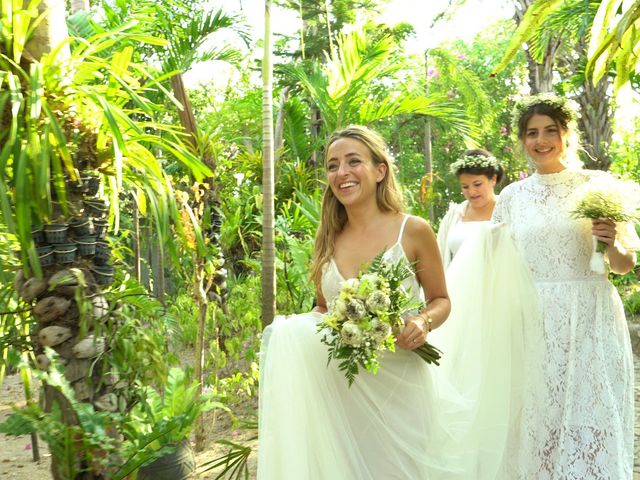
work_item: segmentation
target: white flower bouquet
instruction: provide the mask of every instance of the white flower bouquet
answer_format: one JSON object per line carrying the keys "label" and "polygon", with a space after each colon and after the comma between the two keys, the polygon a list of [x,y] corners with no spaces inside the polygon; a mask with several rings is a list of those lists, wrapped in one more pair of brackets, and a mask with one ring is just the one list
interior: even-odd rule
{"label": "white flower bouquet", "polygon": [[[632,222],[640,220],[640,186],[634,182],[619,179],[612,177],[602,177],[588,182],[576,192],[577,201],[575,207],[571,213],[574,218],[599,219],[609,219],[615,222]],[[591,270],[598,273],[606,273],[606,266],[603,255],[608,245],[594,237],[594,252],[590,261]]]}
{"label": "white flower bouquet", "polygon": [[[375,375],[379,367],[379,356],[384,350],[395,351],[395,334],[400,332],[404,325],[403,314],[420,309],[424,304],[408,294],[401,284],[403,280],[414,274],[410,266],[404,260],[391,265],[384,261],[382,254],[375,258],[371,266],[357,277],[343,282],[339,294],[328,304],[328,312],[318,326],[318,330],[324,333],[321,337],[321,341],[329,346],[329,362],[334,359],[339,361],[339,369],[344,371],[350,387],[361,366]],[[437,364],[441,353],[434,347],[426,343],[413,351],[427,362]]]}

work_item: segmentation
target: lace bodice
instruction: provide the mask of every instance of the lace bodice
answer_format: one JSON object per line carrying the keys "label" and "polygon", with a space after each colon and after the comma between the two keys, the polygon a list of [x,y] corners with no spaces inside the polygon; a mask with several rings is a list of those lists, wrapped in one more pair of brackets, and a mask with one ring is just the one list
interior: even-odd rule
{"label": "lace bodice", "polygon": [[519,249],[525,256],[535,280],[539,281],[550,280],[568,280],[596,275],[590,270],[589,262],[593,249],[590,220],[584,219],[573,219],[570,213],[577,200],[574,196],[575,189],[602,172],[564,170],[558,173],[542,175],[536,173],[524,180],[508,186],[502,192],[493,214],[493,221],[507,223],[510,227]]}
{"label": "lace bodice", "polygon": [[[324,266],[321,282],[322,293],[328,305],[331,301],[339,292],[342,283],[346,280],[340,272],[333,258]],[[408,262],[406,255],[402,246],[402,238],[404,229],[409,216],[405,216],[396,243],[385,252],[383,258],[388,261],[394,263],[402,259]],[[415,275],[406,279],[403,283],[406,290],[413,293],[418,299],[423,299],[423,293],[419,283]]]}

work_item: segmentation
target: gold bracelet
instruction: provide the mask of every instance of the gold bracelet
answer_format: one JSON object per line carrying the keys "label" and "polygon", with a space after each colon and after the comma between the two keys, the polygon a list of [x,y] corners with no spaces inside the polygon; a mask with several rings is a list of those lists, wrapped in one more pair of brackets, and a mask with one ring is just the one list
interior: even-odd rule
{"label": "gold bracelet", "polygon": [[432,331],[432,326],[433,320],[429,313],[427,312],[425,312],[421,314],[421,315],[427,324],[428,329],[428,333]]}

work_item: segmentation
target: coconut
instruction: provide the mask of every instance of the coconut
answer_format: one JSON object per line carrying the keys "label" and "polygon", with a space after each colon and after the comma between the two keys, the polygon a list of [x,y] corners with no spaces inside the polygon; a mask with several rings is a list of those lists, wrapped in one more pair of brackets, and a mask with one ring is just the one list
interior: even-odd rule
{"label": "coconut", "polygon": [[77,268],[68,268],[70,269],[61,270],[52,275],[49,279],[49,285],[52,289],[57,287],[64,286],[76,286],[80,283],[79,279],[82,279],[84,276],[83,272]]}
{"label": "coconut", "polygon": [[102,320],[108,315],[109,311],[109,303],[103,295],[97,295],[91,298],[91,302],[93,306],[93,316],[97,319]]}
{"label": "coconut", "polygon": [[94,338],[93,334],[88,336],[74,345],[73,349],[73,353],[76,358],[93,358],[99,355],[104,352],[105,348],[105,343],[103,337]]}
{"label": "coconut", "polygon": [[93,402],[94,406],[100,410],[111,412],[117,411],[118,407],[118,400],[117,396],[113,393],[108,393],[101,396]]}
{"label": "coconut", "polygon": [[89,399],[92,395],[92,391],[88,384],[87,384],[85,380],[80,380],[72,384],[76,395],[76,400],[83,401]]}
{"label": "coconut", "polygon": [[23,298],[26,302],[30,302],[36,298],[40,295],[45,291],[47,287],[47,281],[33,277],[24,282],[22,289],[19,293]]}
{"label": "coconut", "polygon": [[119,375],[117,371],[112,369],[103,376],[103,381],[105,385],[115,385],[120,379]]}
{"label": "coconut", "polygon": [[38,301],[33,310],[36,315],[39,322],[44,323],[48,323],[63,315],[68,309],[71,303],[71,300],[57,296],[49,296]]}
{"label": "coconut", "polygon": [[22,289],[24,285],[25,282],[24,273],[22,269],[20,269],[16,274],[14,280],[14,290],[20,294],[22,294]]}
{"label": "coconut", "polygon": [[71,338],[72,334],[70,329],[66,327],[56,326],[54,325],[41,329],[38,334],[38,339],[41,345],[46,346],[52,347],[60,344],[70,338]]}
{"label": "coconut", "polygon": [[89,370],[91,366],[91,360],[85,360],[71,359],[67,365],[64,371],[65,378],[71,383],[86,377]]}
{"label": "coconut", "polygon": [[46,371],[50,365],[51,364],[51,360],[44,354],[40,354],[35,357],[36,366],[41,370]]}

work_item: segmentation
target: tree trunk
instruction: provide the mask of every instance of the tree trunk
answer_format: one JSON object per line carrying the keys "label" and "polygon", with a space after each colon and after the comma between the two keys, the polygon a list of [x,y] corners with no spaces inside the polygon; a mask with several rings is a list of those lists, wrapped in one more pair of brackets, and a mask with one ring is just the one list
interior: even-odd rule
{"label": "tree trunk", "polygon": [[264,327],[272,323],[275,313],[275,297],[276,293],[275,274],[274,206],[274,166],[273,123],[272,90],[271,39],[271,23],[270,18],[271,0],[265,0],[265,23],[263,69],[263,113],[262,117],[263,129],[263,220],[262,231],[263,235],[262,246],[262,322]]}
{"label": "tree trunk", "polygon": [[[199,270],[198,276],[200,277],[196,288],[200,291],[195,293],[199,299],[199,305],[198,326],[195,349],[195,378],[198,383],[198,388],[196,395],[201,396],[202,390],[204,383],[204,362],[205,364],[204,346],[206,335],[206,321],[208,310],[208,304],[206,294],[204,296],[202,275],[204,275],[204,269],[201,260],[196,268]],[[196,420],[195,431],[195,451],[203,451],[206,439],[204,425],[202,415]]]}
{"label": "tree trunk", "polygon": [[278,160],[281,154],[281,150],[284,144],[284,126],[285,114],[284,110],[285,106],[288,96],[289,87],[286,87],[281,90],[280,94],[278,112],[276,121],[275,132],[274,150],[276,155],[275,160],[276,162]]}
{"label": "tree trunk", "polygon": [[608,93],[610,82],[608,77],[604,77],[594,86],[589,79],[582,88],[577,100],[581,108],[581,116],[579,120],[579,126],[583,136],[583,147],[587,154],[585,159],[585,167],[592,169],[608,170],[611,164],[611,159],[609,151],[612,139],[612,129],[611,122],[612,110]]}
{"label": "tree trunk", "polygon": [[[609,76],[605,76],[594,86],[592,80],[585,78],[584,83],[580,88],[576,99],[580,107],[581,114],[578,125],[582,134],[583,147],[586,153],[584,160],[585,166],[590,169],[608,170],[611,164],[611,159],[609,151],[613,134],[611,121],[613,114],[612,100],[610,94],[611,81]],[[576,71],[583,66],[587,55],[587,43],[582,37],[578,42],[576,49],[580,56],[578,62],[573,55],[567,60],[571,62],[572,71]]]}
{"label": "tree trunk", "polygon": [[310,125],[311,140],[313,148],[311,155],[310,162],[310,166],[315,169],[318,165],[318,153],[315,147],[318,143],[318,139],[320,134],[320,128],[322,124],[322,118],[320,110],[317,106],[313,105],[311,108],[311,127]]}
{"label": "tree trunk", "polygon": [[84,11],[89,11],[90,7],[89,0],[71,0],[71,6],[70,11],[71,15],[73,15],[79,12]]}
{"label": "tree trunk", "polygon": [[140,283],[142,278],[141,275],[141,253],[140,230],[140,221],[138,205],[136,198],[135,191],[132,195],[133,233],[133,239],[134,267],[134,275],[137,282]]}
{"label": "tree trunk", "polygon": [[183,107],[178,112],[181,125],[185,131],[189,136],[191,143],[195,149],[197,146],[197,130],[195,117],[193,113],[192,105],[185,89],[181,74],[179,73],[171,77],[171,82],[173,94]]}
{"label": "tree trunk", "polygon": [[[433,173],[432,158],[432,142],[431,123],[429,117],[425,117],[424,133],[423,138],[423,150],[425,166],[425,174],[426,180],[430,182],[429,188],[432,188]],[[425,95],[428,95],[428,49],[425,52]],[[432,225],[435,220],[434,215],[433,202],[430,202],[429,209],[429,218]]]}
{"label": "tree trunk", "polygon": [[[39,61],[44,53],[49,53],[69,37],[66,22],[65,0],[42,0],[38,7],[39,14],[46,12],[41,22],[36,28],[32,37],[27,43],[24,55],[29,60]],[[67,59],[70,55],[70,50],[67,42],[61,48],[57,56],[61,60]]]}
{"label": "tree trunk", "polygon": [[[553,91],[553,70],[557,53],[561,43],[560,38],[551,38],[547,46],[543,62],[539,63],[534,60],[528,50],[525,51],[528,65],[530,94],[535,94]],[[528,0],[514,0],[515,12],[515,21],[519,25],[526,11],[534,1]]]}

